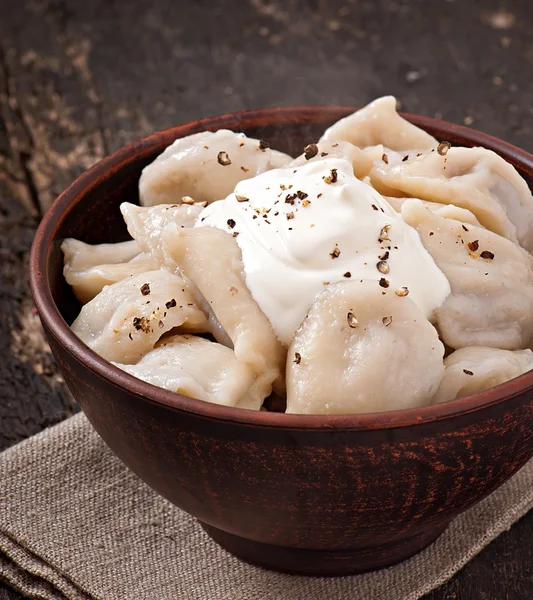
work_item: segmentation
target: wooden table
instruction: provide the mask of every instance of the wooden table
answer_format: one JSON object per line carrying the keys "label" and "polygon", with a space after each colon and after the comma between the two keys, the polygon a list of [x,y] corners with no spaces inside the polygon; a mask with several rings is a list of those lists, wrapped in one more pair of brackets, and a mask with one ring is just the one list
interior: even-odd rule
{"label": "wooden table", "polygon": [[[533,12],[530,0],[508,0],[505,11],[498,0],[475,1],[445,0],[333,0],[161,1],[0,0],[0,399],[0,450],[72,414],[77,410],[50,355],[30,298],[27,279],[28,252],[36,225],[51,201],[74,177],[109,152],[149,132],[198,117],[258,106],[331,103],[361,105],[380,94],[395,93],[406,110],[470,125],[533,151]],[[496,540],[446,585],[427,596],[426,600],[462,599],[530,600],[533,596],[533,512]],[[0,599],[22,597],[0,587]]]}

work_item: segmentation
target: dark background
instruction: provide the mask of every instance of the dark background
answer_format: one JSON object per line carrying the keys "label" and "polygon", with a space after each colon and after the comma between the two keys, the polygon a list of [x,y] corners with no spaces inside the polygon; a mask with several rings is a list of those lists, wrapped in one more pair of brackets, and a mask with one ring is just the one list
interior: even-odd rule
{"label": "dark background", "polygon": [[[339,104],[359,106],[382,94],[396,94],[404,110],[468,125],[533,151],[533,0],[411,0],[367,1],[329,0],[202,0],[0,0],[0,450],[72,414],[76,409],[46,347],[29,293],[27,278],[28,252],[36,225],[51,201],[74,177],[109,152],[149,132],[200,117],[247,108],[301,104]],[[533,512],[494,542],[441,589],[427,596],[427,600],[530,600],[533,596]],[[0,586],[0,600],[22,597]]]}

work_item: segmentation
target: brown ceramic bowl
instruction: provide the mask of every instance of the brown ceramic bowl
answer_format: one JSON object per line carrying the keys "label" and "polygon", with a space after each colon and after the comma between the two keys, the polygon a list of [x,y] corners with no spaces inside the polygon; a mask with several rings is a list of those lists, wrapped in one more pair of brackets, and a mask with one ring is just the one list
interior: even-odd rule
{"label": "brown ceramic bowl", "polygon": [[[315,575],[340,575],[384,567],[409,557],[436,539],[454,517],[492,492],[518,470],[533,454],[533,372],[480,394],[444,404],[407,410],[349,416],[305,416],[258,412],[218,406],[165,391],[131,377],[93,353],[68,328],[80,307],[63,278],[60,240],[71,236],[90,243],[117,242],[128,238],[118,204],[137,200],[137,185],[141,169],[175,139],[203,130],[232,129],[269,141],[275,147],[295,155],[329,125],[354,109],[339,107],[290,107],[230,114],[185,124],[152,135],[113,153],[81,176],[58,198],[40,224],[31,252],[31,286],[42,323],[62,374],[90,422],[117,456],[148,485],[180,508],[195,516],[213,539],[243,560],[273,569]],[[518,169],[531,186],[533,182],[533,156],[510,145],[473,130],[427,118],[407,116],[439,139],[466,146],[481,145],[496,151]]]}

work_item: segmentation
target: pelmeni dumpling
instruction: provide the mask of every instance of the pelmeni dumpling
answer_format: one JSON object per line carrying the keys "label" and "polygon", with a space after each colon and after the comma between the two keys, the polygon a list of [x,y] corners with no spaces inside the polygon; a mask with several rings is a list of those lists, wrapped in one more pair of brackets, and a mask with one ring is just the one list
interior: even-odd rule
{"label": "pelmeni dumpling", "polygon": [[362,179],[367,176],[374,166],[374,162],[382,157],[384,152],[383,146],[379,145],[361,149],[346,141],[322,140],[315,144],[308,145],[303,153],[287,165],[287,168],[294,167],[300,167],[311,162],[321,160],[326,157],[329,158],[343,158],[348,160],[352,165],[354,174],[358,179]]}
{"label": "pelmeni dumpling", "polygon": [[487,346],[512,350],[527,347],[533,335],[533,285],[532,258],[524,249],[491,231],[440,216],[425,207],[420,200],[411,199],[402,204],[401,215],[406,222],[417,229],[422,242],[450,283],[451,293],[436,312],[438,329],[444,342],[455,349],[467,346]]}
{"label": "pelmeni dumpling", "polygon": [[107,360],[126,364],[135,363],[153,348],[158,339],[166,332],[176,327],[190,325],[197,328],[206,322],[206,316],[197,307],[182,278],[165,270],[155,270],[132,277],[106,287],[92,300],[82,308],[79,315],[72,325],[73,332],[94,351]]}
{"label": "pelmeni dumpling", "polygon": [[64,256],[64,276],[67,282],[73,289],[74,293],[82,305],[93,299],[106,285],[110,285],[128,277],[133,276],[157,268],[157,264],[149,255],[142,253],[139,247],[134,240],[123,243],[92,245],[71,238],[64,240],[61,246]]}
{"label": "pelmeni dumpling", "polygon": [[187,228],[192,227],[203,209],[202,204],[161,205],[144,207],[125,202],[119,206],[130,234],[142,250],[152,256],[159,266],[166,266],[175,270],[176,264],[164,251],[162,243],[162,230],[170,223],[174,223],[180,228]]}
{"label": "pelmeni dumpling", "polygon": [[[422,201],[423,205],[439,216],[460,221],[465,224],[477,225],[478,227],[482,227],[478,220],[473,213],[466,209],[456,206],[453,204],[441,204],[434,202],[426,201]],[[411,198],[401,197],[384,197],[397,212],[401,212],[402,205]]]}
{"label": "pelmeni dumpling", "polygon": [[232,350],[222,345],[202,338],[189,335],[175,335],[162,340],[135,365],[114,364],[130,374],[156,386],[197,399],[221,405],[259,410],[262,399],[250,397],[249,392],[255,380],[255,374],[250,366],[238,360]]}
{"label": "pelmeni dumpling", "polygon": [[445,359],[445,373],[437,392],[432,403],[440,403],[483,391],[517,377],[533,368],[533,352],[529,349],[517,351],[504,350],[488,347],[472,346],[457,350]]}
{"label": "pelmeni dumpling", "polygon": [[291,157],[271,149],[264,143],[252,138],[247,138],[245,134],[222,129],[215,132],[201,132],[177,140],[171,145],[149,165],[143,169],[139,184],[140,204],[146,206],[161,204],[180,204],[184,196],[192,197],[197,202],[210,202],[223,198],[232,193],[237,183],[273,168],[278,168],[289,162]]}
{"label": "pelmeni dumpling", "polygon": [[379,145],[392,150],[401,152],[416,149],[421,150],[435,148],[439,144],[435,138],[404,119],[398,114],[396,108],[397,102],[393,96],[386,96],[375,100],[362,109],[340,120],[326,130],[320,141],[326,140],[331,141],[345,140],[360,148]]}
{"label": "pelmeni dumpling", "polygon": [[483,226],[515,242],[519,242],[528,251],[533,250],[533,197],[526,183],[513,166],[492,151],[482,148],[453,147],[441,154],[437,151],[418,154],[410,153],[406,161],[391,157],[387,163],[378,160],[370,173],[371,184],[379,191],[388,195],[383,187],[389,189],[399,190],[402,194],[444,204],[453,204],[471,211]]}
{"label": "pelmeni dumpling", "polygon": [[241,251],[234,238],[226,232],[210,227],[200,227],[180,230],[174,225],[170,225],[163,231],[163,243],[170,255],[209,303],[222,327],[233,343],[235,354],[239,360],[251,365],[258,378],[255,385],[261,387],[265,397],[270,394],[273,382],[278,380],[277,390],[283,389],[282,377],[286,352],[274,333],[272,326],[253,298],[245,282]]}
{"label": "pelmeni dumpling", "polygon": [[426,405],[436,392],[444,371],[443,359],[444,349],[436,330],[404,290],[384,289],[376,281],[356,280],[330,285],[318,296],[296,334],[288,352],[287,363],[287,412],[309,414],[343,414],[393,410]]}

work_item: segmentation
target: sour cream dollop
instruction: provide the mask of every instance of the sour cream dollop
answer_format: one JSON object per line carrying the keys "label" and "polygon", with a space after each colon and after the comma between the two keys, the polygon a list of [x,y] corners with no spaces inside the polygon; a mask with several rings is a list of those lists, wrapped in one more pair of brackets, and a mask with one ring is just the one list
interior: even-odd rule
{"label": "sour cream dollop", "polygon": [[318,293],[328,284],[349,279],[374,280],[379,287],[409,294],[429,320],[451,291],[449,282],[424,247],[416,230],[404,222],[401,217],[377,191],[354,176],[351,163],[341,158],[325,158],[297,168],[275,169],[238,183],[234,192],[224,199],[210,204],[201,214],[195,226],[215,226],[234,235],[241,250],[247,284],[253,297],[270,321],[280,341],[288,346]]}

